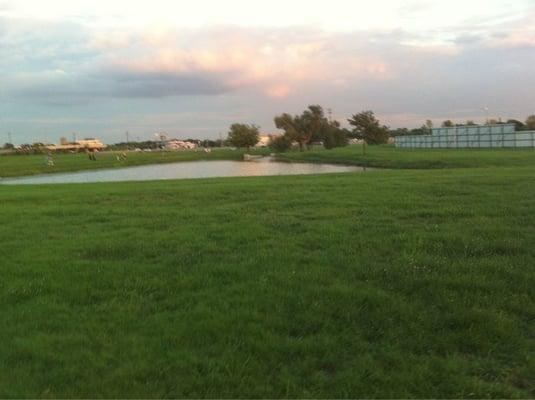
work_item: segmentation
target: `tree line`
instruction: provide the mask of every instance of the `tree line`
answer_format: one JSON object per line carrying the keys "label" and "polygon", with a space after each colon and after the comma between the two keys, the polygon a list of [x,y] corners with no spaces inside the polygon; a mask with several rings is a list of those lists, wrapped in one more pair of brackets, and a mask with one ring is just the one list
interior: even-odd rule
{"label": "tree line", "polygon": [[[347,120],[350,128],[343,128],[340,122],[327,117],[321,105],[310,105],[301,114],[293,115],[286,113],[274,117],[275,126],[283,131],[283,135],[274,135],[268,145],[278,152],[287,150],[296,144],[300,150],[309,149],[315,143],[321,144],[328,149],[346,146],[350,139],[357,139],[370,145],[387,143],[390,137],[409,135],[429,134],[434,126],[432,121],[428,120],[418,129],[399,128],[393,130],[382,124],[371,110],[364,111],[354,114]],[[253,124],[236,123],[231,125],[226,140],[204,140],[190,139],[186,140],[197,144],[202,147],[221,147],[229,145],[234,147],[247,148],[255,146],[260,140],[260,128]],[[484,125],[506,124],[514,124],[517,131],[530,130],[535,130],[535,115],[529,115],[524,122],[514,119],[509,119],[505,121],[494,119],[488,119]],[[108,146],[108,150],[120,150],[132,148],[149,149],[161,149],[161,142],[149,141],[121,143]],[[43,143],[19,145],[21,151],[30,153],[42,151]],[[441,123],[441,127],[468,126],[478,126],[472,119],[462,123],[455,123],[450,120],[446,120]],[[4,151],[14,149],[13,144],[7,143],[3,147]]]}
{"label": "tree line", "polygon": [[[390,137],[406,135],[413,135],[430,134],[434,123],[429,119],[419,128],[414,129],[400,128],[392,130],[387,126],[382,124],[371,110],[364,111],[354,114],[347,120],[350,128],[343,128],[340,122],[327,117],[321,105],[311,105],[300,114],[296,115],[284,113],[275,117],[274,122],[276,127],[284,132],[282,135],[272,137],[269,146],[278,151],[284,151],[296,144],[300,150],[308,149],[315,143],[320,143],[327,149],[346,146],[350,139],[357,139],[366,144],[374,145],[387,143]],[[259,127],[253,124],[246,124],[236,123],[231,126],[228,134],[227,143],[235,147],[249,148],[256,145],[259,140]],[[516,131],[525,130],[535,130],[535,115],[531,115],[523,122],[513,119],[509,119],[505,122],[494,119],[488,119],[484,125],[507,124],[515,124]],[[469,120],[461,124],[447,120],[442,122],[441,127],[467,126],[478,126],[474,121]]]}
{"label": "tree line", "polygon": [[[372,111],[365,111],[355,114],[347,120],[351,128],[343,128],[340,122],[327,117],[321,105],[310,105],[301,114],[293,115],[286,113],[274,117],[275,126],[283,131],[282,135],[272,137],[269,145],[277,151],[284,151],[290,148],[295,143],[301,150],[310,149],[314,143],[320,143],[327,149],[346,146],[352,138],[362,140],[369,144],[377,144],[386,143],[389,138],[389,130],[387,126],[381,124]],[[231,146],[248,148],[257,144],[259,140],[259,127],[253,124],[236,123],[230,126],[227,141]]]}

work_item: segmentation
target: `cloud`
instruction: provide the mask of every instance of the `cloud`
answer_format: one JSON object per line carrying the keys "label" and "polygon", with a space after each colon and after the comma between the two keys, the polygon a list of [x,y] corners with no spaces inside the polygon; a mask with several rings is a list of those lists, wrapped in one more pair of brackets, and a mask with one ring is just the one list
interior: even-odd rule
{"label": "cloud", "polygon": [[[373,109],[391,125],[404,124],[420,125],[427,118],[453,118],[474,119],[487,103],[501,116],[530,112],[527,107],[535,102],[533,67],[535,60],[535,32],[529,21],[535,17],[535,9],[519,18],[505,18],[423,31],[396,28],[379,30],[327,31],[310,27],[248,28],[233,26],[211,26],[177,29],[163,26],[128,28],[96,27],[80,18],[58,21],[38,21],[21,18],[0,18],[0,113],[7,107],[14,113],[30,110],[40,113],[48,112],[69,114],[76,111],[106,115],[112,111],[122,113],[134,103],[141,118],[153,121],[150,116],[166,107],[169,115],[178,115],[183,108],[196,107],[192,112],[217,110],[216,117],[226,125],[229,113],[269,126],[275,113],[301,111],[308,103],[319,103],[334,109],[338,115],[348,115],[361,109]],[[428,2],[412,3],[420,12],[425,12]],[[199,116],[198,125],[204,123]]]}

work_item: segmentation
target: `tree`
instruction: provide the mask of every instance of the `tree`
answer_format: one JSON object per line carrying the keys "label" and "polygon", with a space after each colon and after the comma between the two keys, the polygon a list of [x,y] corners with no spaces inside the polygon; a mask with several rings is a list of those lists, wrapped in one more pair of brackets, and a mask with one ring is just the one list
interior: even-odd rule
{"label": "tree", "polygon": [[531,115],[529,116],[528,116],[525,122],[525,126],[526,130],[535,130],[535,115]]}
{"label": "tree", "polygon": [[352,136],[358,139],[364,140],[365,144],[378,144],[387,143],[389,138],[389,131],[388,127],[381,125],[379,120],[374,115],[373,111],[364,111],[357,114],[354,114],[348,121],[354,128],[352,132]]}
{"label": "tree", "polygon": [[446,120],[442,122],[442,127],[453,127],[454,125],[454,123],[450,120]]}
{"label": "tree", "polygon": [[393,137],[400,136],[408,135],[410,133],[408,129],[406,128],[397,128],[397,129],[389,131],[389,136]]}
{"label": "tree", "polygon": [[295,115],[293,116],[287,113],[275,117],[274,120],[276,127],[283,130],[290,140],[298,142],[301,152],[305,147],[309,147],[311,143],[316,140],[321,140],[321,131],[325,124],[328,122],[324,115],[324,112],[322,107],[318,105],[311,105],[300,115]]}
{"label": "tree", "polygon": [[286,151],[291,148],[292,144],[292,140],[286,135],[279,135],[275,136],[270,137],[269,147],[273,149],[278,152],[282,152]]}
{"label": "tree", "polygon": [[420,132],[420,134],[430,134],[432,133],[433,123],[431,120],[427,119],[425,123],[419,128]]}
{"label": "tree", "polygon": [[6,150],[10,150],[14,148],[14,145],[11,143],[6,143],[3,145],[3,149]]}
{"label": "tree", "polygon": [[515,130],[517,131],[521,131],[525,129],[525,127],[524,123],[515,119],[508,119],[506,123],[509,124],[514,124],[515,126]]}
{"label": "tree", "polygon": [[346,129],[342,129],[338,121],[330,121],[325,124],[322,130],[322,140],[323,144],[326,149],[331,149],[337,147],[343,147],[348,145],[348,135],[350,132]]}
{"label": "tree", "polygon": [[467,126],[477,126],[477,124],[472,120],[467,120],[465,124]]}
{"label": "tree", "polygon": [[231,126],[228,135],[228,142],[233,146],[241,148],[249,148],[257,144],[259,140],[259,126],[253,125],[236,123]]}

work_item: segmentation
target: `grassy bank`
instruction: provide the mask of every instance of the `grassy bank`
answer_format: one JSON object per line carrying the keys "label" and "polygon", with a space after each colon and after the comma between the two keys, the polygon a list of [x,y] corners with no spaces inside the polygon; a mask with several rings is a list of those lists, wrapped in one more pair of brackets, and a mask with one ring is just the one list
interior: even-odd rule
{"label": "grassy bank", "polygon": [[0,187],[0,246],[2,278],[0,282],[0,397],[523,397],[534,397],[535,353],[535,248],[532,241],[535,236],[535,168],[425,171],[377,171],[365,174],[21,187]]}
{"label": "grassy bank", "polygon": [[360,144],[330,150],[318,149],[311,151],[300,152],[296,151],[279,154],[278,158],[283,161],[304,162],[338,163],[371,167],[401,169],[422,169],[455,168],[490,167],[503,166],[535,166],[535,149],[403,149],[392,146],[367,146],[367,154],[363,156]]}
{"label": "grassy bank", "polygon": [[[97,155],[97,161],[91,161],[86,154],[53,154],[54,166],[47,166],[45,155],[8,155],[0,156],[0,178],[48,173],[81,171],[82,170],[113,168],[151,164],[204,160],[239,160],[243,159],[244,150],[216,149],[209,153],[201,151],[182,151],[128,152],[126,160],[118,161],[117,156],[122,152],[102,152]],[[268,149],[254,149],[252,154],[269,154]]]}

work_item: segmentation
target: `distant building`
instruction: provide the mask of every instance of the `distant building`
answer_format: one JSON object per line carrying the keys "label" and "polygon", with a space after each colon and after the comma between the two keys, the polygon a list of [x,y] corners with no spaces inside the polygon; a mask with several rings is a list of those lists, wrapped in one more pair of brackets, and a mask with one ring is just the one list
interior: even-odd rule
{"label": "distant building", "polygon": [[497,124],[493,125],[469,125],[449,127],[433,128],[431,134],[421,135],[404,135],[395,137],[395,146],[405,148],[479,148],[512,147],[535,147],[535,131],[515,131],[515,124]]}
{"label": "distant building", "polygon": [[51,144],[45,146],[47,150],[54,151],[75,151],[94,150],[99,151],[103,150],[106,146],[99,139],[91,138],[87,138],[82,140],[78,140],[73,142],[69,142],[64,138],[60,138],[60,144]]}
{"label": "distant building", "polygon": [[176,139],[171,139],[166,141],[165,142],[165,149],[170,150],[188,150],[197,148],[198,146],[195,142],[184,141]]}

